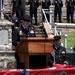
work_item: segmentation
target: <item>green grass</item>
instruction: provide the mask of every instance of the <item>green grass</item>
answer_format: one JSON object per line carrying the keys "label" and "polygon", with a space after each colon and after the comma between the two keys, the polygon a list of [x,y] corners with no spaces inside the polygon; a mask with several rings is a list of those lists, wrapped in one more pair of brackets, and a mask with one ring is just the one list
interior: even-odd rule
{"label": "green grass", "polygon": [[75,47],[75,32],[72,33],[72,34],[68,36],[68,47],[70,48],[71,47]]}

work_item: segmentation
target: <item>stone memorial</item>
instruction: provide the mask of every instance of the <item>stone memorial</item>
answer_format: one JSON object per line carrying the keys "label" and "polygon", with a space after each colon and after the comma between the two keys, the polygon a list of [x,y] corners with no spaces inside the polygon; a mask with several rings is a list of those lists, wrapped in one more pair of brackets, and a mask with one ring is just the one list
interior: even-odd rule
{"label": "stone memorial", "polygon": [[6,20],[1,20],[0,18],[0,69],[12,69],[16,68],[16,62],[15,57],[15,53],[12,49],[12,25],[14,24]]}
{"label": "stone memorial", "polygon": [[[15,53],[16,52],[12,50],[12,25],[15,25],[9,21],[4,19],[3,11],[4,13],[2,6],[1,7],[2,3],[1,5],[2,1],[3,0],[0,0],[1,13],[0,11],[1,15],[0,13],[0,69],[15,69],[16,67]],[[5,0],[5,1],[6,1],[7,0]],[[10,1],[11,0],[9,0],[9,1]]]}

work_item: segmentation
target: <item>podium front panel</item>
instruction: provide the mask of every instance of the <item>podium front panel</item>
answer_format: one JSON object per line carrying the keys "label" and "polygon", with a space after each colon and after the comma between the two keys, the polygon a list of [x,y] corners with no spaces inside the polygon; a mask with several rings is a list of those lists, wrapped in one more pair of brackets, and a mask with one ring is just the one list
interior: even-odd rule
{"label": "podium front panel", "polygon": [[[46,58],[48,54],[50,54],[53,51],[53,46],[52,46],[52,43],[48,39],[45,39],[45,38],[26,38],[21,40],[18,46],[16,47],[16,51],[17,52],[20,58],[20,61],[21,63],[24,63],[25,68],[32,68],[33,65],[33,68],[38,68],[38,66],[37,67],[35,67],[36,65],[38,65],[38,63],[40,64],[40,66],[39,67],[42,68],[43,67],[43,68],[47,66],[47,58]],[[33,63],[34,62],[34,59],[36,61],[38,60],[38,63],[35,64],[35,66],[34,65]],[[42,64],[44,64],[44,66],[43,65],[41,65],[41,63],[39,63],[41,59]],[[42,58],[44,59],[42,60]],[[44,61],[43,63],[42,61]],[[35,58],[35,57],[37,57]],[[52,40],[51,41],[52,41]],[[40,58],[40,59],[39,59]],[[36,60],[35,59],[36,59]]]}

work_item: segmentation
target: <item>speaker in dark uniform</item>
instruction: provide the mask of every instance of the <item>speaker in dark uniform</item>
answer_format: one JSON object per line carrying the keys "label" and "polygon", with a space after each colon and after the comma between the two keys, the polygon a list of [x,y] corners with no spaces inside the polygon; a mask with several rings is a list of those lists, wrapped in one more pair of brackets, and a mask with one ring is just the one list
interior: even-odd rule
{"label": "speaker in dark uniform", "polygon": [[36,36],[35,33],[35,29],[31,24],[31,17],[30,16],[26,14],[26,15],[23,16],[22,21],[22,23],[18,26],[20,27],[15,27],[15,31],[14,29],[12,39],[12,44],[15,46],[19,43],[22,38],[27,37],[35,37]]}

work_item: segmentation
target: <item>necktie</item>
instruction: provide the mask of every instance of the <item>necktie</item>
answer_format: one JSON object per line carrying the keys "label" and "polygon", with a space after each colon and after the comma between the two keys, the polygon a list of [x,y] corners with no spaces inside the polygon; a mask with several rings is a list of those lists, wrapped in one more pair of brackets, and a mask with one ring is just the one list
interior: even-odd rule
{"label": "necktie", "polygon": [[27,34],[28,33],[28,29],[26,27],[25,29],[25,33]]}

